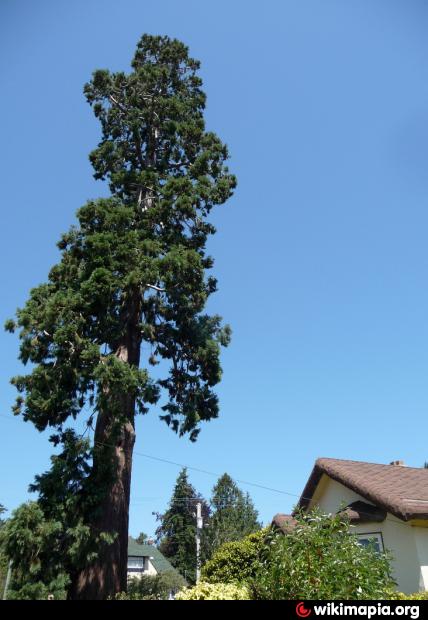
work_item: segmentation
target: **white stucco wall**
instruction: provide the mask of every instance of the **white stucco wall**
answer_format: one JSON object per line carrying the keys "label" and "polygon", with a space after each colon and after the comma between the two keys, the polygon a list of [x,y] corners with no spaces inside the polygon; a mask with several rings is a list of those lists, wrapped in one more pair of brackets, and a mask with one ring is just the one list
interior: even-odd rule
{"label": "white stucco wall", "polygon": [[428,529],[420,527],[414,527],[414,532],[417,552],[421,569],[420,574],[420,590],[428,590]]}
{"label": "white stucco wall", "polygon": [[[383,540],[384,547],[390,550],[393,556],[393,570],[398,590],[408,593],[428,589],[428,528],[405,522],[388,513],[386,519],[381,523],[374,522],[357,525],[353,530],[357,533],[366,533],[381,532]],[[310,506],[318,505],[323,512],[330,513],[336,513],[342,505],[358,500],[368,503],[366,499],[325,475],[324,474],[317,488]]]}
{"label": "white stucco wall", "polygon": [[146,569],[144,572],[144,574],[149,575],[156,575],[157,573],[156,569],[155,568],[149,558],[148,557]]}

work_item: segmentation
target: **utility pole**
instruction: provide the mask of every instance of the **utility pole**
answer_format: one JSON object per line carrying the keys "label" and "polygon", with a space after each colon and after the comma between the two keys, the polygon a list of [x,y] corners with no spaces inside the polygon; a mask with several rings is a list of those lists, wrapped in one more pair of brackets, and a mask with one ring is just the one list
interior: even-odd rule
{"label": "utility pole", "polygon": [[10,582],[12,570],[12,561],[10,560],[9,562],[6,580],[3,595],[3,600],[7,600],[7,594]]}
{"label": "utility pole", "polygon": [[200,538],[201,532],[203,525],[203,521],[201,507],[202,507],[201,502],[198,501],[196,505],[196,583],[198,583],[200,579]]}

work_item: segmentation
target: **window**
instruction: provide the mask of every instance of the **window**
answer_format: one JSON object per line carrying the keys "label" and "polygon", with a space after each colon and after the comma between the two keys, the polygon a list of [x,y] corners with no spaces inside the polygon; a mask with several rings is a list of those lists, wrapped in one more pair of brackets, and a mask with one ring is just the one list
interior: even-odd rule
{"label": "window", "polygon": [[146,558],[144,557],[128,557],[128,561],[127,566],[129,571],[139,572],[143,572],[145,569],[146,564],[145,562]]}
{"label": "window", "polygon": [[368,533],[363,533],[357,534],[359,544],[364,547],[372,546],[378,553],[384,552],[384,547],[383,543],[382,534],[379,532],[370,532]]}

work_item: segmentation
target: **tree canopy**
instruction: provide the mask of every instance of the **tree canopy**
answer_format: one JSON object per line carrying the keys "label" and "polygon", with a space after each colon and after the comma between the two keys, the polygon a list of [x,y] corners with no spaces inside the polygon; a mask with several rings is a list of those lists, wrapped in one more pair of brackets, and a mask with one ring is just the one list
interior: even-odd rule
{"label": "tree canopy", "polygon": [[137,543],[142,545],[148,543],[148,536],[144,532],[140,532],[140,533],[136,539],[136,541]]}

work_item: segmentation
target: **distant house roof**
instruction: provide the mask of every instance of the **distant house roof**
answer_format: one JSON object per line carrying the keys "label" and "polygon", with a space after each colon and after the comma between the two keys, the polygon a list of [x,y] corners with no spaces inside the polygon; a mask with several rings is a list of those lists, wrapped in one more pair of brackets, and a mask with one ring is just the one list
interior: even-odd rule
{"label": "distant house roof", "polygon": [[175,568],[172,565],[154,545],[144,544],[139,544],[136,540],[129,536],[128,541],[128,557],[149,557],[151,562],[158,573],[169,571],[173,571],[177,572]]}
{"label": "distant house roof", "polygon": [[354,491],[365,499],[405,521],[413,519],[428,519],[428,469],[407,467],[397,463],[389,465],[325,458],[318,458],[297,506],[304,509],[308,507],[318,484],[324,474]]}
{"label": "distant house roof", "polygon": [[275,528],[280,530],[284,533],[288,533],[294,528],[297,523],[296,519],[292,515],[277,513],[273,518],[271,525]]}

